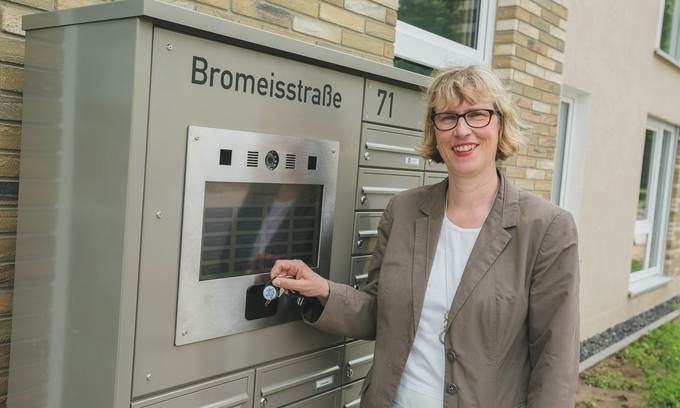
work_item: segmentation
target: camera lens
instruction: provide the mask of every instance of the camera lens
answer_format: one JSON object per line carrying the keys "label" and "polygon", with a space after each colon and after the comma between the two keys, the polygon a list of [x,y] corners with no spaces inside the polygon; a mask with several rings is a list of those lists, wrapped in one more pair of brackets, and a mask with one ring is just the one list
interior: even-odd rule
{"label": "camera lens", "polygon": [[265,165],[268,169],[272,170],[276,169],[279,163],[279,156],[277,152],[273,150],[267,153],[265,157]]}

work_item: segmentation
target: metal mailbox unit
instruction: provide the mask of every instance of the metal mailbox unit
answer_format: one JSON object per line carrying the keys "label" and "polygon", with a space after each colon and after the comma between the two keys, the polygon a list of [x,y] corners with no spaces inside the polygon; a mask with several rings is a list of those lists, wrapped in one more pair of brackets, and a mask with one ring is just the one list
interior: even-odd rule
{"label": "metal mailbox unit", "polygon": [[445,177],[445,168],[424,162],[414,151],[422,124],[422,87],[429,83],[425,77],[150,0],[132,0],[25,17],[26,41],[24,106],[11,368],[8,407],[190,408],[195,407],[358,407],[361,385],[372,360],[373,342],[340,338],[319,332],[301,322],[295,305],[283,299],[268,307],[259,304],[268,269],[276,258],[302,258],[319,273],[333,280],[361,286],[365,281],[380,217],[388,199],[401,190]]}

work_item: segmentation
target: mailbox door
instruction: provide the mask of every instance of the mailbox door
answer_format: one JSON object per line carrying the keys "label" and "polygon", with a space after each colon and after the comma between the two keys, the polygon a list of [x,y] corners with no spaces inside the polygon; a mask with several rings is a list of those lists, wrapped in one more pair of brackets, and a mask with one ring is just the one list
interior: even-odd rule
{"label": "mailbox door", "polygon": [[253,403],[253,392],[254,372],[252,370],[230,376],[226,378],[209,381],[203,384],[196,385],[141,400],[131,404],[131,408],[204,408],[208,407],[215,408],[250,408]]}
{"label": "mailbox door", "polygon": [[360,165],[367,167],[380,167],[410,170],[423,170],[425,165],[425,160],[418,156],[415,146],[421,141],[421,133],[412,131],[373,124],[364,123],[362,130],[361,150],[359,160]]}
{"label": "mailbox door", "polygon": [[418,172],[394,170],[361,168],[359,174],[356,197],[356,210],[383,210],[391,198],[395,195],[410,188],[417,187],[422,184],[423,175],[422,172]]}
{"label": "mailbox door", "polygon": [[352,257],[351,270],[351,283],[355,288],[359,289],[363,288],[366,284],[368,279],[368,272],[372,258],[372,255],[366,255],[360,256]]}
{"label": "mailbox door", "polygon": [[361,400],[361,389],[363,385],[364,380],[360,380],[351,384],[344,386],[342,390],[342,408],[359,408]]}
{"label": "mailbox door", "polygon": [[335,348],[261,367],[256,370],[256,399],[267,403],[263,406],[279,407],[332,389],[341,385],[342,381],[342,361],[344,353],[344,347],[340,346]]}
{"label": "mailbox door", "polygon": [[378,231],[377,230],[380,220],[382,216],[382,212],[364,212],[355,214],[353,241],[353,254],[358,255],[371,255],[377,242]]}
{"label": "mailbox door", "polygon": [[367,374],[373,362],[373,357],[375,341],[359,340],[353,342],[346,344],[345,361],[345,383],[353,382],[353,381],[364,378]]}

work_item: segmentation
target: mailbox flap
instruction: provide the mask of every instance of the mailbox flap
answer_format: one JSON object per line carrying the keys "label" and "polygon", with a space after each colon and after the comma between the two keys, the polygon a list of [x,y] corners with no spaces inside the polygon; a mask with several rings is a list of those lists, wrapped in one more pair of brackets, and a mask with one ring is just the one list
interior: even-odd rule
{"label": "mailbox flap", "polygon": [[342,367],[344,352],[343,345],[331,349],[261,367],[256,370],[256,399],[266,399],[267,406],[278,407],[294,402],[331,389],[340,386],[342,381]]}

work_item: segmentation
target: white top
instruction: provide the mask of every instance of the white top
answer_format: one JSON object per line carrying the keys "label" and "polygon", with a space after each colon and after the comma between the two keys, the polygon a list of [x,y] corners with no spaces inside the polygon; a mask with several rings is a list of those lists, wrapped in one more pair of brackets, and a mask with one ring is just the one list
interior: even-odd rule
{"label": "white top", "polygon": [[440,338],[443,327],[444,316],[449,310],[474,244],[479,234],[480,228],[462,228],[452,223],[445,214],[428,282],[418,328],[400,383],[395,402],[396,406],[408,408],[425,407],[427,402],[421,400],[417,406],[400,397],[410,396],[413,401],[415,390],[439,402],[443,402],[445,365],[445,350]]}

